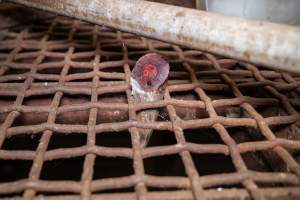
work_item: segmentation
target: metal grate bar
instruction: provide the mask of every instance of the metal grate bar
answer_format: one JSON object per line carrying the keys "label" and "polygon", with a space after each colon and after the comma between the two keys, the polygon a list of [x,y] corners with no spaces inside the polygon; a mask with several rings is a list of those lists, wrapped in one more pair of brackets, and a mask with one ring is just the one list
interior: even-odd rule
{"label": "metal grate bar", "polygon": [[[84,170],[82,174],[82,181],[83,185],[81,195],[82,199],[90,199],[91,197],[91,182],[93,178],[93,171],[96,155],[92,153],[90,153],[86,155],[84,163]],[[101,59],[100,48],[98,42],[97,44],[98,39],[97,35],[98,31],[98,26],[95,26],[93,32],[93,44],[96,48],[95,53],[93,72],[94,72],[92,89],[91,100],[92,103],[97,103],[98,99],[97,90],[97,88],[100,82],[99,80],[99,76],[97,76],[97,73],[99,73],[99,68],[98,63],[99,63]],[[91,148],[95,147],[95,137],[96,133],[95,132],[95,128],[97,116],[98,109],[96,108],[91,108],[89,116],[88,126],[89,126],[88,134],[87,147]]]}
{"label": "metal grate bar", "polygon": [[[2,124],[0,129],[2,134],[0,134],[0,147],[1,147],[3,143],[7,132],[7,128],[9,128],[12,124],[15,119],[19,114],[19,112],[13,111],[9,113],[4,122]],[[12,61],[14,57],[21,49],[20,45],[16,45],[12,51],[8,54],[4,63],[1,71],[1,75],[2,75],[9,69],[5,64],[10,62]],[[14,104],[16,106],[22,105],[23,97],[24,99],[24,94],[29,84],[33,81],[29,78],[26,78],[25,84],[22,84],[23,87],[21,89],[23,90],[23,94],[18,95]],[[23,38],[23,35],[28,31],[25,29],[17,36],[16,41],[20,43]]]}
{"label": "metal grate bar", "polygon": [[[217,123],[213,125],[213,127],[220,135],[225,144],[229,147],[229,151],[236,169],[240,172],[248,171],[247,170],[247,168],[241,156],[238,151],[237,146],[234,140],[230,136],[222,124],[218,123]],[[207,112],[208,112],[210,117],[212,118],[216,118],[217,114],[213,107],[211,99],[207,96],[204,90],[200,88],[196,88],[195,91],[199,96],[204,103],[205,103]],[[243,183],[255,199],[263,199],[263,197],[256,191],[257,187],[257,186],[249,177],[243,181]],[[186,63],[184,63],[185,68],[190,72],[190,75],[192,82],[198,82],[198,80],[193,69]],[[180,49],[179,52],[181,53]]]}
{"label": "metal grate bar", "polygon": [[[260,128],[261,132],[267,139],[271,141],[276,139],[276,137],[269,128],[264,121],[263,117],[248,103],[244,103],[240,106],[242,107],[256,120],[259,128]],[[291,170],[295,172],[295,173],[299,178],[300,167],[299,165],[288,152],[288,151],[280,146],[276,146],[275,145],[274,150],[287,164]],[[295,109],[288,103],[287,102],[285,96],[281,95],[271,86],[266,86],[266,89],[275,94],[282,101],[284,106],[288,113],[293,114],[297,113]],[[221,74],[221,76],[224,80],[226,82],[230,85],[232,89],[234,94],[238,97],[239,97],[243,96],[236,85],[235,84],[230,78],[230,77],[225,74]],[[253,72],[254,76],[259,80],[263,81],[264,79],[260,74],[258,70],[253,66],[250,65],[246,65],[248,69]],[[221,68],[217,62],[215,58],[210,55],[207,55],[208,58],[213,61],[217,70]]]}
{"label": "metal grate bar", "polygon": [[[205,199],[205,195],[204,195],[201,182],[200,182],[198,173],[195,167],[190,154],[188,151],[183,149],[180,153],[181,158],[183,162],[187,173],[189,177],[191,182],[191,186],[195,199]],[[172,105],[168,105],[167,108],[170,117],[173,124],[173,129],[175,133],[176,139],[179,146],[184,146],[186,142],[183,133],[181,126],[178,123],[179,120],[180,122],[180,118],[176,115],[176,111]],[[166,89],[165,99],[169,99],[171,98],[168,89]]]}
{"label": "metal grate bar", "polygon": [[[36,151],[37,152],[35,158],[34,158],[32,167],[29,174],[29,179],[33,181],[38,180],[43,166],[44,156],[44,155],[47,150],[51,137],[53,133],[51,130],[44,130],[43,133]],[[51,124],[55,122],[56,116],[56,110],[60,103],[63,93],[61,92],[56,92],[54,96],[53,100],[51,104],[52,109],[49,113],[47,123]],[[64,81],[64,76],[67,74],[70,67],[68,64],[64,64],[60,75],[59,85],[63,85]],[[35,196],[35,191],[30,189],[24,191],[23,198],[26,199],[31,199]],[[44,59],[43,52],[47,50],[47,46],[46,48],[44,44],[42,44],[43,49],[41,51],[42,55],[41,56],[37,58],[37,63],[39,63]],[[67,54],[66,55],[65,60],[69,60],[75,48],[71,46],[68,50]],[[70,37],[67,39],[72,40],[72,36],[75,30],[73,27],[70,32]],[[50,25],[50,27],[48,33],[52,31],[53,31],[53,27],[55,26],[55,22]],[[48,39],[47,35],[46,35],[44,40]]]}
{"label": "metal grate bar", "polygon": [[[129,130],[131,137],[132,147],[132,151],[133,165],[135,173],[135,176],[138,177],[135,184],[136,198],[139,199],[143,200],[147,199],[146,197],[147,193],[147,189],[144,181],[143,178],[145,174],[143,160],[141,153],[142,146],[141,145],[138,136],[138,131],[136,127],[130,127]],[[134,107],[135,106],[133,102],[134,102],[131,89],[129,89],[130,85],[130,69],[128,64],[124,64],[123,66],[125,74],[127,88],[126,90],[126,94],[128,101],[129,116],[129,120],[135,120],[137,119],[136,114]],[[128,59],[128,52],[127,48],[125,44],[123,44],[122,48],[124,55],[123,59],[126,60]],[[118,31],[117,34],[117,40],[122,40],[122,35],[120,31]]]}

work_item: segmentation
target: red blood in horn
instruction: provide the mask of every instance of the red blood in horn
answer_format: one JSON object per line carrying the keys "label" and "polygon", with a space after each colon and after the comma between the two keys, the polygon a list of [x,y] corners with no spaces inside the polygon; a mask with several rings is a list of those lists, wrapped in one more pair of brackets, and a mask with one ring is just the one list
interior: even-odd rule
{"label": "red blood in horn", "polygon": [[144,90],[148,92],[157,90],[165,81],[167,79],[169,72],[169,67],[170,69],[168,62],[164,60],[161,56],[155,53],[150,53],[141,57],[137,62],[134,67],[132,72],[132,76],[140,85]]}

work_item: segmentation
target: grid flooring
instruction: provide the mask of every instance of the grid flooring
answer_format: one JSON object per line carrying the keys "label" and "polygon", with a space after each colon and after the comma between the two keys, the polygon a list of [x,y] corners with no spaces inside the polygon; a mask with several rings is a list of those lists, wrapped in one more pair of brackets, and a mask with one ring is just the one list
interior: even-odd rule
{"label": "grid flooring", "polygon": [[[0,122],[0,158],[3,163],[16,161],[29,163],[28,170],[23,172],[21,178],[0,180],[0,197],[27,199],[174,199],[281,199],[300,198],[300,142],[297,136],[300,119],[299,109],[300,105],[300,76],[284,72],[276,71],[246,63],[149,39],[67,18],[59,17],[6,30],[4,39],[0,41]],[[155,52],[164,56],[170,63],[171,69],[163,100],[155,103],[131,103],[130,72],[137,59],[148,52]],[[148,172],[146,160],[160,158],[166,156],[178,156],[177,162],[171,164],[184,166],[178,169],[182,175],[163,175]],[[167,132],[173,135],[175,144],[153,145],[142,149],[137,136],[138,128],[153,129],[157,135],[161,135]],[[82,158],[65,171],[78,169],[78,180],[56,176],[43,178],[49,168],[45,163],[51,162],[55,164],[78,158]],[[222,171],[223,162],[217,162],[208,168],[220,167],[217,173],[207,173],[200,171],[205,162],[197,161],[197,155],[206,154],[207,159],[214,159],[214,155],[221,155],[227,158],[233,167],[233,171]],[[77,146],[49,148],[58,134],[67,137],[81,135],[85,143]],[[163,111],[161,119],[154,123],[137,121],[135,113],[148,108],[157,108]],[[112,136],[115,140],[122,139],[125,134],[130,138],[130,145],[125,147],[115,145],[107,146],[97,144],[97,137],[105,133]],[[13,144],[17,136],[38,138],[36,146],[32,149],[10,149],[5,147]],[[269,170],[257,170],[250,167],[244,155],[258,153]],[[219,139],[208,143],[194,142],[187,139],[192,134],[210,134]],[[107,165],[112,172],[100,178],[94,176],[102,169],[101,165]],[[111,169],[109,164],[119,159],[125,159],[124,164]],[[202,112],[185,118],[182,115],[196,110]],[[83,123],[80,116],[84,111],[87,116]],[[234,130],[242,130],[238,137]],[[164,168],[156,163],[153,168]],[[8,169],[0,168],[4,175]],[[251,159],[252,164],[261,160]],[[121,167],[127,173],[119,173]],[[18,167],[9,170],[24,170]],[[73,100],[63,100],[68,96]],[[106,158],[98,162],[99,157]]]}

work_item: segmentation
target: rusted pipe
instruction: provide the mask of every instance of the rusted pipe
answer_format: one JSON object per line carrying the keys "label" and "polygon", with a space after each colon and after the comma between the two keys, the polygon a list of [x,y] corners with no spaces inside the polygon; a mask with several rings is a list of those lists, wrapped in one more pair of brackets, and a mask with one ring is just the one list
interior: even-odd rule
{"label": "rusted pipe", "polygon": [[[82,110],[78,111],[63,112],[58,114],[56,122],[63,124],[86,124],[89,117],[89,110]],[[119,110],[103,109],[97,113],[97,123],[105,123],[125,121],[128,120],[128,110]],[[38,112],[38,119],[36,112],[26,112],[21,114],[18,118],[15,123],[19,125],[22,124],[37,124],[42,123],[47,121],[48,113],[46,112]],[[178,116],[185,120],[201,118],[206,118],[207,114],[204,109],[183,107],[175,106],[176,112]],[[61,102],[61,106],[68,105],[74,105],[83,104],[90,100],[84,97],[72,98],[64,97]],[[51,103],[51,99],[31,99],[26,102],[26,106],[49,106]],[[119,103],[127,103],[127,99],[123,96],[115,98],[111,97],[100,98],[100,102]],[[184,96],[175,96],[173,97],[182,100],[195,100],[195,97],[191,95],[186,95]],[[159,115],[159,119],[165,120],[169,117],[165,109],[162,109]],[[8,114],[8,112],[4,113],[2,112],[0,115],[0,125],[4,121]],[[4,107],[9,105],[9,102],[4,100],[0,100],[0,107]],[[218,111],[225,116],[225,112],[223,108],[219,108]]]}
{"label": "rusted pipe", "polygon": [[289,71],[300,72],[300,28],[286,25],[242,19],[234,17],[229,17],[197,10],[167,5],[145,1],[115,0],[87,0],[83,1],[65,0],[10,0],[8,1],[73,17],[106,26],[160,40],[222,55],[262,65]]}
{"label": "rusted pipe", "polygon": [[[67,111],[63,109],[65,106],[76,105],[83,105],[89,102],[89,98],[80,95],[77,97],[70,97],[66,96],[62,98],[57,115],[56,122],[60,124],[86,124],[89,117],[89,109]],[[105,123],[125,121],[128,120],[128,110],[120,109],[108,109],[102,108],[101,111],[97,113],[97,123]],[[23,124],[39,124],[47,121],[48,115],[47,109],[43,109],[39,111],[23,111],[15,122],[18,125]],[[211,94],[210,99],[219,99],[224,102],[218,102],[215,109],[219,116],[225,116],[231,118],[241,117],[243,118],[246,116],[241,116],[238,107],[229,105],[224,101],[227,97],[221,94],[217,95]],[[203,108],[197,107],[186,107],[174,105],[176,113],[181,119],[188,120],[208,118],[208,114],[204,107]],[[24,106],[33,107],[35,106],[50,107],[52,98],[29,98],[25,101]],[[125,96],[121,95],[116,97],[100,97],[99,102],[115,104],[123,103],[127,105],[128,101]],[[175,94],[171,97],[177,100],[187,101],[198,100],[195,96],[191,94]],[[276,116],[274,109],[266,107],[260,111],[266,117]],[[164,121],[170,119],[165,108],[159,108],[159,119]],[[0,99],[0,108],[8,108],[12,103],[10,100]],[[8,114],[10,109],[6,112],[3,112],[3,109],[0,109],[0,124],[3,123]],[[253,104],[263,106],[267,101],[270,105],[277,106],[277,101],[267,100],[262,104]],[[37,112],[39,117],[37,119]],[[249,118],[249,116],[245,117]]]}

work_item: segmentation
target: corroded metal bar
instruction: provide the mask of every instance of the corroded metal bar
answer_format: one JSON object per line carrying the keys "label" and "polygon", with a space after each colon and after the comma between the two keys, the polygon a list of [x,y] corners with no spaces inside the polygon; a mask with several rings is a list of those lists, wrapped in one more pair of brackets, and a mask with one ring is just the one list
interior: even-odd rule
{"label": "corroded metal bar", "polygon": [[197,10],[144,1],[122,0],[87,0],[83,1],[65,0],[9,0],[9,1],[77,18],[129,32],[157,39],[176,44],[188,46],[193,48],[218,54],[250,62],[257,64],[295,72],[300,72],[300,28],[286,25],[242,19],[234,17],[229,17]]}

